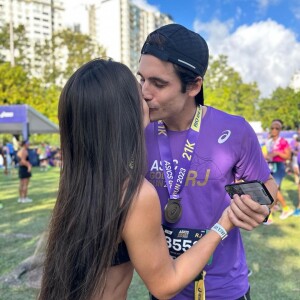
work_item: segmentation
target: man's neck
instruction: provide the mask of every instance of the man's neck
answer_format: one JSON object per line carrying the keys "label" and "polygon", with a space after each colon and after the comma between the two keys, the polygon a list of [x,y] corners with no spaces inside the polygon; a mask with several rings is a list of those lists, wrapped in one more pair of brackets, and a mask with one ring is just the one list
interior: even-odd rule
{"label": "man's neck", "polygon": [[[192,110],[191,108],[189,111],[182,115],[177,115],[171,118],[165,119],[163,121],[167,129],[173,131],[185,131],[189,129],[190,128],[196,112],[197,106],[194,106]],[[202,107],[202,118],[203,118],[207,110],[207,107],[203,106]]]}

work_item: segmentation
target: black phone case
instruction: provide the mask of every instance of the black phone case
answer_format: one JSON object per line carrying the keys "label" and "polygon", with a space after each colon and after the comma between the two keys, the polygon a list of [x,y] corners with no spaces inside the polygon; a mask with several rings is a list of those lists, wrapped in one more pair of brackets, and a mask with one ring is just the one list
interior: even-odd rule
{"label": "black phone case", "polygon": [[231,184],[226,185],[225,188],[230,197],[233,198],[233,195],[236,194],[240,195],[247,194],[254,200],[262,205],[268,205],[273,204],[274,200],[269,192],[265,186],[263,182],[256,180],[253,181],[243,182]]}

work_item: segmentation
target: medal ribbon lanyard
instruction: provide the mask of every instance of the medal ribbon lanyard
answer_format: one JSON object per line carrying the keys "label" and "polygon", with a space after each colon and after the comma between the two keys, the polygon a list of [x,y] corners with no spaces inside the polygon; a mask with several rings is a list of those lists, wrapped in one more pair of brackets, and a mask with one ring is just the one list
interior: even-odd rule
{"label": "medal ribbon lanyard", "polygon": [[162,166],[167,187],[169,193],[170,199],[179,199],[179,195],[185,184],[185,180],[190,166],[194,151],[196,142],[198,138],[200,131],[201,122],[202,114],[202,107],[197,105],[197,109],[191,126],[187,133],[187,137],[181,157],[179,158],[178,165],[176,172],[174,167],[172,154],[171,152],[169,140],[166,129],[164,124],[160,119],[156,124],[156,129],[158,133],[158,140],[159,150],[162,162]]}

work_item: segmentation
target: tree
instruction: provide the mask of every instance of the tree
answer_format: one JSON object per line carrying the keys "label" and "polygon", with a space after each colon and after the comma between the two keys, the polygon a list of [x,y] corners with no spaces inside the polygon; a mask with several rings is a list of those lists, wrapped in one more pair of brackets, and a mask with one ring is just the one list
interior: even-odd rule
{"label": "tree", "polygon": [[[13,28],[14,36],[14,50],[15,64],[21,66],[28,71],[30,71],[30,64],[31,64],[30,60],[28,56],[29,41],[26,35],[26,31],[24,25],[20,25],[18,26]],[[3,51],[9,52],[10,51],[10,47],[9,24],[5,24],[2,28],[0,32],[0,53],[3,53]],[[1,54],[0,58],[0,62],[4,62],[5,58],[3,54]]]}
{"label": "tree", "polygon": [[286,87],[288,88],[277,88],[273,93],[270,98],[265,98],[261,100],[259,105],[260,109],[259,111],[262,122],[263,128],[267,128],[269,126],[273,119],[280,119],[283,121],[285,129],[295,129],[299,126],[300,118],[300,92],[295,92],[292,88]]}
{"label": "tree", "polygon": [[59,54],[56,55],[55,48],[57,47],[54,43],[54,39],[47,39],[42,42],[40,41],[35,43],[34,47],[35,59],[35,67],[37,75],[40,76],[44,83],[46,84],[50,83],[54,84],[58,81],[56,80],[61,77],[63,72],[61,66],[57,62],[59,59]]}
{"label": "tree", "polygon": [[67,29],[55,34],[54,38],[57,46],[61,49],[66,48],[68,54],[67,59],[66,67],[63,73],[65,78],[69,78],[73,73],[77,69],[82,65],[87,62],[94,58],[105,56],[105,50],[91,39],[89,35],[87,35],[77,32],[75,32],[69,29]]}
{"label": "tree", "polygon": [[28,74],[22,66],[17,66],[11,67],[9,63],[2,63],[0,66],[0,104],[23,104],[27,102],[30,84],[29,83],[30,80]]}
{"label": "tree", "polygon": [[58,84],[70,77],[73,72],[85,63],[96,57],[105,56],[105,50],[95,42],[87,35],[67,29],[58,32],[53,34],[51,40],[46,40],[42,42],[37,42],[35,45],[35,57],[37,61],[41,62],[40,64],[39,71],[45,82],[50,82]]}
{"label": "tree", "polygon": [[204,81],[205,103],[232,114],[241,115],[249,121],[257,120],[258,116],[258,101],[260,93],[256,83],[247,84],[243,82],[239,73],[227,64],[227,56],[221,55],[215,59],[211,57],[211,62]]}
{"label": "tree", "polygon": [[58,100],[61,89],[54,85],[48,85],[47,87],[43,85],[41,80],[31,76],[20,66],[11,67],[9,63],[2,63],[0,66],[0,104],[26,104],[30,105],[54,122],[57,123],[57,110]]}

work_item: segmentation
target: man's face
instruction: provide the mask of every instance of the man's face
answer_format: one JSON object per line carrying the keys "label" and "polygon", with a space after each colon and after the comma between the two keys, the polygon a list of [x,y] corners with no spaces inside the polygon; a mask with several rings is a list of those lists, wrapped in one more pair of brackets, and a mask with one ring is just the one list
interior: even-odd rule
{"label": "man's face", "polygon": [[174,118],[182,112],[189,96],[187,92],[182,94],[181,89],[181,84],[180,80],[176,74],[173,66],[171,63],[163,61],[151,55],[142,55],[141,57],[138,74],[140,78],[140,82],[142,87],[142,95],[149,107],[150,113],[150,119],[151,121],[171,119]]}

